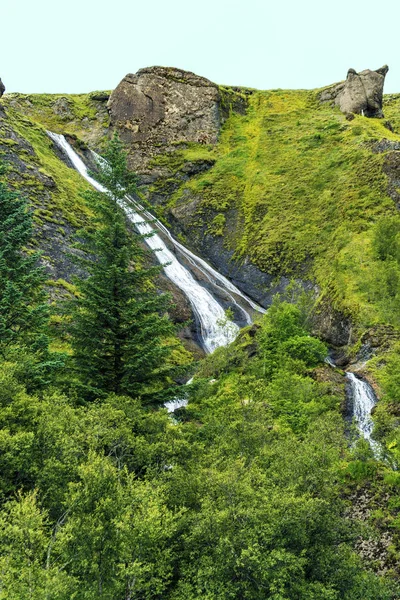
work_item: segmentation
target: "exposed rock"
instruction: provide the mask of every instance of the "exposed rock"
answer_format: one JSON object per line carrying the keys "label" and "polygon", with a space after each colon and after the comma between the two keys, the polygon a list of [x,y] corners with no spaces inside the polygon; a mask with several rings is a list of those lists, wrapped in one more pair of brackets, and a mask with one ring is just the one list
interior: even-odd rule
{"label": "exposed rock", "polygon": [[384,127],[393,133],[394,132],[394,128],[391,122],[387,120],[388,121],[384,121],[383,126],[384,124]]}
{"label": "exposed rock", "polygon": [[52,107],[55,114],[66,120],[68,119],[72,119],[73,117],[69,100],[65,97],[60,97],[54,102]]}
{"label": "exposed rock", "polygon": [[381,68],[374,71],[368,69],[358,73],[353,69],[349,69],[346,81],[330,87],[323,91],[320,97],[320,102],[330,102],[334,105],[339,107],[341,111],[347,115],[351,113],[359,114],[371,118],[383,118],[382,106],[383,96],[383,89],[385,77],[388,71],[388,66],[386,65]]}
{"label": "exposed rock", "polygon": [[[108,104],[108,108],[112,127],[117,129],[123,141],[127,144],[130,155],[130,167],[141,172],[145,171],[150,159],[156,155],[172,152],[182,143],[216,144],[221,124],[225,115],[222,91],[218,86],[207,79],[186,71],[162,67],[151,67],[139,70],[136,74],[128,74],[111,94]],[[230,90],[231,94],[245,102],[244,94]]]}
{"label": "exposed rock", "polygon": [[388,194],[396,204],[400,210],[400,142],[384,139],[377,142],[372,145],[372,151],[376,153],[385,153],[382,169],[386,175],[388,184],[387,189]]}
{"label": "exposed rock", "polygon": [[363,354],[368,348],[370,353],[365,359],[369,359],[378,352],[381,353],[389,350],[399,339],[400,335],[393,326],[380,324],[373,326],[362,335],[361,340],[361,349],[356,358],[360,360],[364,358]]}
{"label": "exposed rock", "polygon": [[392,529],[390,527],[390,515],[384,516],[387,511],[390,504],[390,494],[379,492],[378,489],[369,489],[370,484],[368,483],[353,492],[349,498],[351,505],[347,512],[347,517],[352,520],[363,524],[361,530],[361,534],[357,539],[355,545],[355,549],[367,566],[380,575],[383,575],[389,571],[398,577],[399,569],[398,563],[390,550],[394,540]]}
{"label": "exposed rock", "polygon": [[326,299],[318,305],[318,308],[313,316],[313,334],[323,339],[332,349],[336,349],[332,357],[337,366],[343,366],[349,362],[344,347],[354,342],[351,319],[346,315],[334,309],[329,301]]}
{"label": "exposed rock", "polygon": [[109,100],[110,96],[110,94],[106,92],[101,91],[97,91],[89,94],[90,99],[96,101],[102,102],[106,102]]}
{"label": "exposed rock", "polygon": [[6,89],[0,77],[0,97],[2,97]]}
{"label": "exposed rock", "polygon": [[[178,206],[173,208],[167,213],[168,221],[175,236],[183,235],[189,242],[190,249],[207,260],[214,268],[233,282],[238,288],[264,307],[270,307],[273,296],[277,293],[283,293],[290,282],[290,278],[282,277],[278,278],[261,270],[247,259],[235,260],[234,251],[226,248],[224,244],[224,238],[220,236],[214,236],[207,232],[208,222],[206,217],[200,224],[197,214],[198,205],[201,200],[196,196],[191,196]],[[300,282],[306,290],[313,286],[308,282]],[[232,219],[232,228],[236,227],[237,214]]]}

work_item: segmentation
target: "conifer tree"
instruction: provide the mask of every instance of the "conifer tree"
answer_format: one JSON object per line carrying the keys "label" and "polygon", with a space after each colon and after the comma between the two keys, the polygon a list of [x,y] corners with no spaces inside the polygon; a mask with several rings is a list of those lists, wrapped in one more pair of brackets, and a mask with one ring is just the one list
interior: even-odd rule
{"label": "conifer tree", "polygon": [[5,180],[6,168],[0,163],[0,359],[18,361],[20,376],[30,388],[47,383],[50,371],[62,364],[61,355],[50,354],[48,346],[49,342],[46,332],[49,312],[44,285],[46,278],[45,270],[39,264],[39,252],[29,252],[27,248],[33,232],[33,222],[26,200],[8,187]]}
{"label": "conifer tree", "polygon": [[80,295],[74,302],[71,331],[75,362],[80,378],[90,395],[112,392],[134,396],[142,396],[160,389],[160,383],[167,381],[170,370],[167,359],[171,352],[171,344],[166,340],[174,334],[174,326],[165,314],[170,302],[169,296],[157,293],[152,281],[162,267],[145,267],[146,252],[140,244],[140,236],[130,231],[124,211],[120,206],[135,189],[136,177],[128,171],[125,151],[117,136],[110,141],[104,156],[105,162],[100,163],[96,178],[108,192],[90,191],[87,196],[95,215],[92,227],[80,233],[84,241],[77,246],[85,252],[86,258],[80,259],[89,277],[75,281]]}

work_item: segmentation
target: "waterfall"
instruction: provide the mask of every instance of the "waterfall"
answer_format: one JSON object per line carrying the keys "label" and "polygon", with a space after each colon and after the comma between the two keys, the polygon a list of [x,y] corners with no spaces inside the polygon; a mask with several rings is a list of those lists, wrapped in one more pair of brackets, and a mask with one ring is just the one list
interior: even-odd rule
{"label": "waterfall", "polygon": [[[248,298],[227,279],[216,271],[203,260],[195,255],[174,239],[167,229],[149,213],[142,208],[135,200],[127,197],[123,207],[129,219],[135,226],[139,233],[148,237],[144,238],[145,243],[155,252],[155,256],[162,265],[166,275],[177,287],[181,289],[188,299],[200,325],[200,334],[205,351],[211,353],[217,348],[233,341],[238,334],[239,328],[234,322],[226,322],[224,309],[207,289],[200,284],[186,267],[180,263],[175,255],[167,247],[161,236],[156,233],[150,224],[144,221],[144,217],[154,222],[157,226],[171,241],[176,248],[217,287],[224,290],[234,305],[240,307],[247,323],[252,323],[249,313],[239,304],[232,294],[242,299],[254,310],[265,312],[262,308]],[[48,132],[49,136],[68,157],[77,171],[96,189],[101,192],[107,191],[102,185],[89,175],[86,165],[69,144],[63,135]]]}
{"label": "waterfall", "polygon": [[375,456],[379,456],[380,445],[371,438],[373,427],[373,422],[371,418],[371,412],[376,403],[376,397],[370,385],[365,381],[359,378],[353,373],[347,371],[346,376],[349,382],[351,390],[351,394],[353,401],[353,415],[361,435],[369,442]]}

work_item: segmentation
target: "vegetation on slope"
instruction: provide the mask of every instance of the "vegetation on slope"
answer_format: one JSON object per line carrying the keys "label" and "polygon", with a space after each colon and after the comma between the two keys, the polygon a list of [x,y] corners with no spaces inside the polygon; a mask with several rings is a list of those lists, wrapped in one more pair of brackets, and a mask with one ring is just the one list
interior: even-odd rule
{"label": "vegetation on slope", "polygon": [[[364,327],[382,318],[379,309],[364,296],[362,281],[369,275],[370,244],[373,226],[381,216],[396,213],[395,205],[387,194],[387,180],[382,170],[384,155],[372,152],[373,143],[383,139],[398,141],[399,136],[389,131],[381,120],[356,117],[349,122],[337,109],[318,103],[318,94],[313,91],[278,91],[254,92],[249,98],[249,106],[246,115],[232,114],[224,126],[216,150],[198,149],[204,158],[213,158],[216,162],[211,169],[193,178],[177,191],[170,202],[170,208],[194,204],[195,210],[191,217],[191,226],[202,228],[207,222],[211,233],[224,236],[225,245],[234,250],[238,260],[249,257],[260,269],[278,275],[292,275],[315,280],[321,291],[321,298],[327,296],[335,308],[352,315]],[[191,160],[192,150],[187,150],[187,160]],[[180,151],[181,157],[185,157],[185,151]]]}
{"label": "vegetation on slope", "polygon": [[[349,451],[339,412],[344,390],[320,381],[332,379],[318,363],[326,352],[321,342],[310,337],[300,309],[277,302],[258,328],[243,334],[233,346],[219,351],[200,366],[187,409],[174,425],[164,412],[144,408],[136,397],[110,394],[91,404],[68,381],[71,372],[63,372],[35,393],[25,388],[32,359],[0,361],[1,534],[0,565],[2,597],[65,598],[155,598],[220,600],[225,598],[324,599],[394,599],[399,596],[399,478],[389,465],[375,461],[368,446],[360,442]],[[358,117],[351,121],[327,106],[319,106],[315,92],[254,92],[247,115],[230,115],[217,148],[191,147],[164,159],[178,170],[186,160],[215,160],[214,168],[194,178],[172,197],[171,207],[197,199],[197,212],[192,221],[202,227],[205,215],[214,234],[226,236],[226,243],[241,257],[250,256],[256,264],[276,274],[293,274],[314,279],[325,297],[341,311],[348,312],[362,329],[377,322],[399,326],[400,279],[399,220],[382,171],[383,155],[371,153],[371,144],[383,138],[399,140],[379,122]],[[14,166],[13,186],[28,191],[42,224],[63,215],[75,226],[90,220],[91,211],[83,207],[80,192],[85,186],[77,174],[58,160],[40,122],[59,131],[64,129],[47,98],[37,97],[30,118],[21,118],[18,106],[7,107],[9,123],[20,138],[7,137],[1,143],[6,153],[17,145],[33,177]],[[399,461],[399,364],[396,347],[368,366],[384,396],[375,413],[377,437],[385,444],[393,464]],[[367,487],[376,502],[367,526],[361,529],[346,517],[344,497],[358,492]],[[391,539],[383,555],[362,563],[353,550],[360,531],[367,539],[389,530]],[[82,98],[82,114],[76,105],[76,130],[79,135],[87,106]],[[33,150],[21,147],[21,140],[27,140]],[[397,98],[389,105],[394,114]]]}
{"label": "vegetation on slope", "polygon": [[[398,575],[395,565],[397,539],[392,546],[392,570],[383,578],[364,568],[352,547],[361,528],[345,516],[346,503],[340,497],[344,486],[352,486],[360,465],[369,469],[370,457],[354,459],[348,451],[338,410],[340,399],[330,385],[316,381],[313,367],[325,349],[304,330],[304,316],[298,308],[277,302],[256,332],[243,333],[233,347],[220,350],[203,364],[191,389],[189,409],[182,412],[180,421],[173,423],[164,411],[145,410],[135,398],[110,395],[95,403],[83,403],[79,396],[62,393],[56,383],[39,395],[27,395],[8,364],[0,365],[1,488],[2,493],[0,563],[1,592],[5,598],[64,599],[117,599],[225,600],[237,598],[287,600],[393,600],[398,597]],[[301,339],[307,359],[303,360],[296,354]]]}
{"label": "vegetation on slope", "polygon": [[8,94],[3,98],[3,103],[7,108],[16,111],[49,130],[59,133],[66,133],[77,136],[82,140],[97,146],[103,142],[106,136],[109,123],[106,107],[109,92],[93,92],[88,94],[22,94],[18,93]]}
{"label": "vegetation on slope", "polygon": [[7,118],[0,122],[3,134],[0,143],[0,153],[7,160],[8,170],[8,180],[15,189],[23,192],[25,197],[29,199],[35,210],[35,220],[38,225],[42,225],[46,222],[58,224],[62,227],[65,223],[75,226],[81,225],[90,213],[87,207],[82,201],[82,193],[88,186],[78,174],[59,159],[54,151],[54,145],[43,127],[24,117],[17,110],[10,108],[7,111]]}
{"label": "vegetation on slope", "polygon": [[[138,397],[152,393],[141,377],[123,395],[105,392],[91,403],[71,376],[71,357],[35,389],[26,390],[33,356],[21,361],[17,355],[0,358],[0,598],[45,600],[118,599],[225,600],[237,598],[287,600],[396,600],[400,581],[396,565],[399,551],[398,523],[394,515],[392,544],[384,559],[387,572],[383,577],[364,565],[353,549],[360,525],[346,516],[343,494],[373,470],[385,478],[391,470],[373,460],[367,448],[349,450],[339,409],[342,399],[336,387],[321,380],[326,347],[307,331],[308,312],[278,299],[259,325],[244,331],[234,345],[216,352],[200,365],[190,396],[189,408],[173,422],[163,409],[156,410],[142,405]],[[95,286],[86,310],[98,304],[103,318],[109,317],[102,303],[104,288]],[[135,350],[141,357],[153,351],[154,342],[150,335]],[[102,249],[109,249],[108,241],[92,228],[88,232],[103,241]],[[20,206],[14,195],[4,191],[5,200]],[[86,378],[78,359],[74,376]],[[31,139],[43,140],[41,130],[34,128]],[[116,340],[121,340],[123,331],[114,331]],[[101,346],[101,322],[96,331]],[[134,257],[132,270],[140,268]],[[5,275],[12,276],[12,264]],[[396,503],[389,508],[396,514]]]}

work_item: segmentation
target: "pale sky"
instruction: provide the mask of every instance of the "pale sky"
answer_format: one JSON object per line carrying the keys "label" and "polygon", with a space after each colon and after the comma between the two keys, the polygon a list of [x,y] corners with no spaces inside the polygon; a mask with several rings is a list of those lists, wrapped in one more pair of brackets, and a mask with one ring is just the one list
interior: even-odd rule
{"label": "pale sky", "polygon": [[172,66],[192,71],[220,84],[241,85],[260,89],[321,87],[345,79],[349,67],[359,71],[367,68],[376,69],[387,63],[390,69],[386,79],[385,93],[400,92],[400,61],[399,42],[400,2],[396,0],[377,1],[339,0],[327,2],[320,0],[197,0],[104,0],[3,0],[1,10],[1,53],[0,76],[9,92],[77,93],[114,88],[126,73],[133,73],[143,67],[155,65]]}

